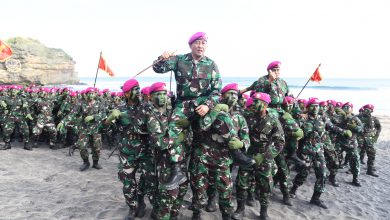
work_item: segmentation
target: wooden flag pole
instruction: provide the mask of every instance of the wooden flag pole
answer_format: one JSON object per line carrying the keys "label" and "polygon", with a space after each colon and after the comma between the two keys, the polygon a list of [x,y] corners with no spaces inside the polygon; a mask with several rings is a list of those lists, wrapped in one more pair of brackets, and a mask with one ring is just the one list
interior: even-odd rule
{"label": "wooden flag pole", "polygon": [[95,88],[97,78],[98,74],[99,66],[102,54],[102,52],[100,52],[99,60],[97,69],[94,81],[94,83],[93,87]]}
{"label": "wooden flag pole", "polygon": [[[154,63],[149,66],[145,68],[132,77],[133,78],[135,78],[136,77],[150,68],[156,64]],[[175,53],[176,53],[177,50],[176,50],[170,54],[173,55]],[[158,59],[156,63],[162,60]]]}
{"label": "wooden flag pole", "polygon": [[[311,77],[314,75],[312,74],[309,78],[305,85],[304,85],[299,93],[296,98],[297,100],[299,96],[305,88],[311,79]],[[320,63],[317,68],[318,68],[322,65]]]}

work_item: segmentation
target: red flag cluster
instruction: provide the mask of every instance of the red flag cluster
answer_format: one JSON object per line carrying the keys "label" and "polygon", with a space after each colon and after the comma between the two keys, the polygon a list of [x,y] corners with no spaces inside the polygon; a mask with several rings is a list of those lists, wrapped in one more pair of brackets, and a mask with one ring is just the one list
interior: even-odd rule
{"label": "red flag cluster", "polygon": [[11,57],[13,52],[12,51],[11,47],[9,46],[4,42],[0,40],[0,62],[4,62],[5,61],[10,57]]}
{"label": "red flag cluster", "polygon": [[320,73],[319,68],[321,64],[319,64],[319,65],[316,69],[315,71],[310,78],[311,81],[320,82],[322,79],[322,77]]}
{"label": "red flag cluster", "polygon": [[110,68],[107,64],[103,57],[101,56],[100,55],[99,66],[98,64],[99,69],[100,69],[108,73],[110,77],[111,76],[114,76],[114,74]]}

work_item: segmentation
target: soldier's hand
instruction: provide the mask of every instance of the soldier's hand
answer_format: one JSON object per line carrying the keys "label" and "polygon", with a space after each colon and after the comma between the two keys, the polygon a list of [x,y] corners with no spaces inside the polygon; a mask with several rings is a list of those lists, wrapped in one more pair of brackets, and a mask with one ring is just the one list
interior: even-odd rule
{"label": "soldier's hand", "polygon": [[214,108],[213,110],[217,112],[223,111],[224,112],[228,112],[229,108],[228,105],[224,104],[217,104]]}
{"label": "soldier's hand", "polygon": [[175,122],[175,125],[180,128],[185,128],[189,127],[190,123],[188,120],[189,119],[183,118],[185,119],[181,119]]}
{"label": "soldier's hand", "polygon": [[159,58],[160,61],[165,61],[169,59],[170,57],[174,56],[174,51],[173,53],[171,52],[165,51]]}
{"label": "soldier's hand", "polygon": [[93,120],[95,118],[92,116],[88,116],[84,118],[84,122],[88,123],[89,122]]}
{"label": "soldier's hand", "polygon": [[27,108],[28,106],[28,104],[27,103],[23,103],[22,108]]}
{"label": "soldier's hand", "polygon": [[285,112],[282,117],[285,121],[293,119],[293,118],[290,113],[286,112]]}
{"label": "soldier's hand", "polygon": [[33,116],[32,118],[31,114],[27,114],[26,117],[26,119],[33,120]]}
{"label": "soldier's hand", "polygon": [[62,115],[62,111],[58,111],[57,116],[61,116]]}
{"label": "soldier's hand", "polygon": [[121,112],[117,109],[113,109],[111,112],[111,116],[112,114],[114,118],[117,119],[118,119],[121,114]]}
{"label": "soldier's hand", "polygon": [[177,141],[179,143],[183,142],[185,140],[185,136],[184,132],[180,132],[178,136]]}
{"label": "soldier's hand", "polygon": [[206,105],[202,105],[198,106],[195,110],[199,115],[203,117],[203,116],[207,114],[209,110],[209,107]]}
{"label": "soldier's hand", "polygon": [[57,131],[61,131],[64,127],[64,123],[62,122],[61,122],[57,125],[56,129]]}
{"label": "soldier's hand", "polygon": [[252,158],[256,161],[257,166],[258,165],[261,165],[263,163],[264,159],[264,155],[259,153],[257,154]]}
{"label": "soldier's hand", "polygon": [[348,138],[352,137],[352,132],[349,130],[344,130],[343,135]]}
{"label": "soldier's hand", "polygon": [[292,137],[293,137],[297,140],[299,140],[303,138],[304,137],[304,133],[302,129],[297,129],[297,130],[291,133]]}
{"label": "soldier's hand", "polygon": [[244,145],[244,143],[237,138],[235,137],[233,137],[228,143],[229,149],[233,149],[234,150],[242,148]]}
{"label": "soldier's hand", "polygon": [[4,102],[6,101],[1,101],[0,104],[3,108],[6,108],[7,106],[8,105]]}
{"label": "soldier's hand", "polygon": [[335,111],[338,115],[345,116],[346,116],[346,113],[340,108],[336,108]]}

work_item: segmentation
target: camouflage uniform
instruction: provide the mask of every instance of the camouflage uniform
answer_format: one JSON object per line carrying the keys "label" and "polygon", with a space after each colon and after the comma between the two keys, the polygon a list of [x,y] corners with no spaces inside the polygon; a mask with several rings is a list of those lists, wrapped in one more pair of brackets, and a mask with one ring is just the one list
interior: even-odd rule
{"label": "camouflage uniform", "polygon": [[[182,119],[187,119],[191,121],[195,120],[199,118],[195,111],[195,108],[201,105],[207,105],[211,110],[214,106],[214,102],[219,99],[219,92],[221,88],[221,80],[217,65],[213,60],[205,56],[199,62],[195,62],[192,57],[191,53],[183,55],[177,55],[166,61],[155,61],[153,68],[156,73],[164,73],[170,71],[174,71],[177,87],[177,98],[169,125],[169,136],[176,140],[183,129],[176,126],[176,122]],[[176,143],[170,151],[172,162],[180,162],[183,158],[184,152],[182,143]]]}
{"label": "camouflage uniform", "polygon": [[358,116],[361,121],[363,125],[363,132],[357,135],[360,152],[360,161],[363,161],[364,155],[366,152],[368,157],[367,164],[367,174],[375,176],[378,176],[373,172],[375,171],[374,166],[376,151],[374,147],[375,143],[376,143],[381,132],[381,125],[378,119],[369,113],[361,112]]}
{"label": "camouflage uniform", "polygon": [[231,177],[230,167],[232,161],[227,144],[232,137],[237,137],[233,122],[229,114],[212,110],[200,120],[200,127],[202,130],[202,138],[197,146],[193,146],[192,165],[190,174],[191,176],[191,184],[194,189],[193,210],[194,214],[193,217],[197,216],[199,218],[202,206],[206,192],[209,186],[210,178],[213,178],[212,182],[215,182],[217,191],[219,195],[219,208],[224,219],[230,218],[233,209],[232,200],[232,191],[233,185]]}

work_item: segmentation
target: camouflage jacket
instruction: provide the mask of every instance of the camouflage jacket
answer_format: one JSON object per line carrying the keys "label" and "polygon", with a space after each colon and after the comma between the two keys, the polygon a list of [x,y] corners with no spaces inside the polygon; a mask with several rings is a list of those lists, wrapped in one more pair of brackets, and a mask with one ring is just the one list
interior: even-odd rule
{"label": "camouflage jacket", "polygon": [[[100,105],[102,104],[96,100],[91,101],[93,102],[83,101],[80,105],[74,106],[71,113],[66,117],[69,121],[73,121],[73,123],[77,124],[78,122],[81,123],[81,131],[90,134],[94,134],[99,133],[102,125],[102,122],[106,117],[104,106]],[[84,121],[87,116],[93,116],[92,120],[88,122]]]}
{"label": "camouflage jacket", "polygon": [[156,73],[164,73],[169,71],[173,71],[175,75],[177,92],[177,99],[178,101],[182,100],[195,99],[197,100],[198,105],[203,104],[213,108],[215,100],[219,98],[222,82],[218,68],[215,62],[209,58],[205,56],[196,64],[194,62],[191,53],[183,55],[177,55],[166,61],[155,62],[153,68]]}
{"label": "camouflage jacket", "polygon": [[14,97],[9,96],[4,99],[4,101],[7,105],[6,109],[4,109],[8,111],[7,117],[6,118],[11,121],[25,120],[25,117],[26,115],[31,113],[29,108],[29,104],[25,98],[20,96]]}
{"label": "camouflage jacket", "polygon": [[268,106],[272,107],[272,105],[278,105],[280,106],[283,102],[284,97],[289,95],[290,92],[287,84],[284,80],[279,78],[274,81],[274,82],[270,83],[268,75],[264,75],[266,76],[261,77],[250,86],[247,89],[247,91],[256,90],[254,91],[259,92],[267,93],[269,94],[271,98],[271,102]]}
{"label": "camouflage jacket", "polygon": [[366,116],[362,114],[357,115],[361,121],[363,125],[363,132],[357,135],[359,145],[367,145],[371,146],[376,143],[379,136],[381,132],[381,125],[379,121],[376,117],[372,116]]}
{"label": "camouflage jacket", "polygon": [[149,135],[148,142],[149,140],[149,145],[155,149],[160,151],[165,150],[171,147],[174,141],[170,139],[168,135],[168,120],[171,114],[171,111],[163,112],[160,111],[156,108],[150,103],[146,103],[145,106],[145,115],[146,121],[147,131]]}
{"label": "camouflage jacket", "polygon": [[[355,115],[347,115],[344,119],[342,123],[340,125],[343,129],[347,129],[352,131],[352,137],[341,136],[339,140],[339,143],[343,146],[349,148],[354,148],[358,146],[357,137],[358,133],[364,132],[363,131],[363,125],[359,118]],[[356,123],[356,127],[354,128],[352,128],[348,125],[352,123]]]}
{"label": "camouflage jacket", "polygon": [[249,129],[245,118],[243,115],[241,107],[237,105],[232,108],[230,112],[231,117],[233,122],[234,128],[237,134],[239,139],[244,143],[244,149],[246,150],[249,148],[250,144]]}

